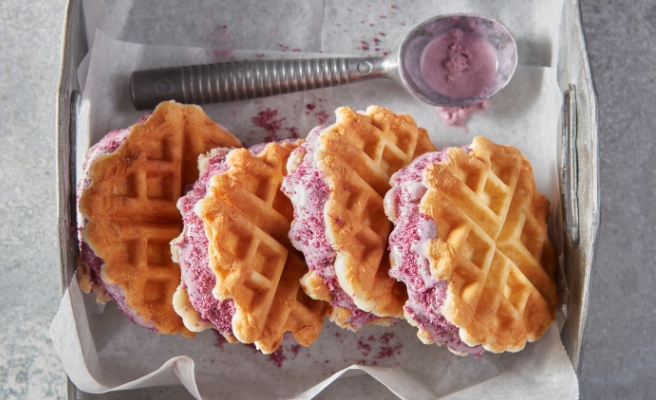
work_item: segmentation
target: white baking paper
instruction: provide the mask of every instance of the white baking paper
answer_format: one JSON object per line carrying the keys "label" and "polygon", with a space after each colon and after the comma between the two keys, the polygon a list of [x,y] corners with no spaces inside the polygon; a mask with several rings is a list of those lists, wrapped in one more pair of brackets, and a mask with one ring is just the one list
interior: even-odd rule
{"label": "white baking paper", "polygon": [[[392,49],[415,24],[441,13],[474,12],[498,18],[512,30],[518,43],[520,64],[511,83],[491,100],[489,110],[470,116],[469,131],[443,126],[434,108],[418,101],[393,82],[383,80],[250,101],[202,106],[210,117],[238,136],[247,145],[267,140],[306,135],[314,126],[334,123],[333,111],[340,105],[362,110],[372,103],[412,115],[420,126],[426,127],[437,147],[468,144],[475,135],[484,135],[497,142],[519,147],[533,164],[537,186],[552,202],[552,212],[559,208],[556,166],[558,125],[562,96],[557,86],[555,66],[562,1],[484,1],[348,2],[328,0],[321,2],[286,1],[270,2],[244,1],[215,3],[198,1],[186,3],[115,0],[103,3],[105,19],[99,22],[88,64],[80,67],[80,79],[86,78],[78,119],[78,174],[84,151],[110,130],[132,125],[144,113],[133,110],[127,85],[130,73],[138,69],[244,59],[378,54]],[[288,337],[274,356],[265,356],[244,345],[229,345],[207,330],[191,340],[178,336],[156,335],[128,321],[113,304],[99,309],[91,296],[83,294],[74,280],[67,291],[50,330],[53,343],[71,380],[84,392],[97,393],[182,383],[195,398],[311,398],[340,376],[368,373],[401,398],[416,399],[443,398],[578,398],[577,379],[562,345],[555,325],[538,341],[517,354],[485,354],[479,358],[454,356],[443,347],[423,345],[416,337],[416,329],[403,322],[391,328],[368,326],[358,333],[342,330],[327,321],[316,343],[304,349]],[[369,50],[359,49],[360,39],[369,42]],[[96,0],[85,0],[85,8],[93,8]],[[563,237],[559,226],[555,226],[555,237]]]}

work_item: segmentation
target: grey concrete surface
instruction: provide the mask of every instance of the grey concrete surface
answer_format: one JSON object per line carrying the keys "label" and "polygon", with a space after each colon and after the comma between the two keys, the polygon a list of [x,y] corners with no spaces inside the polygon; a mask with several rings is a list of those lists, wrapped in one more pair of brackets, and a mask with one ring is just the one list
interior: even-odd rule
{"label": "grey concrete surface", "polygon": [[582,11],[592,67],[599,101],[600,131],[600,168],[602,221],[592,287],[592,293],[581,380],[581,399],[655,398],[656,382],[656,234],[656,210],[654,203],[656,188],[656,159],[653,155],[656,143],[656,110],[653,103],[656,98],[656,2],[652,0],[623,0],[601,1],[582,0]]}
{"label": "grey concrete surface", "polygon": [[[652,155],[656,141],[656,2],[652,0],[581,0],[587,41],[599,100],[601,161],[602,225],[593,279],[593,288],[580,385],[582,399],[653,398],[656,387],[656,255],[655,236],[656,159]],[[60,399],[65,397],[65,375],[50,343],[47,330],[57,308],[60,296],[56,219],[55,144],[55,111],[66,0],[2,0],[0,6],[0,255],[0,399]],[[324,394],[325,398],[343,395],[337,386]],[[111,398],[126,398],[117,393]]]}
{"label": "grey concrete surface", "polygon": [[0,399],[62,399],[65,395],[65,375],[50,342],[48,328],[58,306],[60,297],[56,209],[55,138],[55,112],[59,74],[62,32],[65,9],[65,0],[31,2],[11,0],[0,2],[0,255],[0,385]]}

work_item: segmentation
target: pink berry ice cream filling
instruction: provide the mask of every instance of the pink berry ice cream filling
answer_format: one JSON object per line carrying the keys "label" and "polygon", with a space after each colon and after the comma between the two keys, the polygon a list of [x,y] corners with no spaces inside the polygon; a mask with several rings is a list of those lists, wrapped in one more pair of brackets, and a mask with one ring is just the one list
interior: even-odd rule
{"label": "pink berry ice cream filling", "polygon": [[189,192],[178,200],[177,207],[181,213],[184,225],[182,235],[172,243],[178,251],[178,262],[180,266],[183,285],[187,291],[191,303],[195,310],[199,312],[202,319],[211,323],[222,333],[232,333],[232,318],[235,312],[234,302],[230,299],[223,301],[218,300],[211,294],[216,284],[216,278],[209,265],[209,242],[205,233],[203,221],[194,210],[195,205],[206,196],[211,177],[225,172],[230,168],[226,161],[226,156],[231,149],[223,148],[213,150],[211,155],[207,160],[207,166],[205,170]]}
{"label": "pink berry ice cream filling", "polygon": [[357,308],[351,297],[341,288],[336,277],[334,265],[337,253],[328,240],[324,218],[324,211],[325,205],[330,196],[330,189],[322,172],[318,169],[315,157],[315,153],[319,145],[319,136],[325,127],[317,127],[312,130],[303,144],[293,152],[290,161],[297,160],[302,156],[301,164],[288,166],[288,175],[283,179],[282,190],[291,200],[294,206],[294,217],[289,234],[292,244],[303,253],[309,269],[315,272],[324,282],[330,291],[332,298],[331,305],[348,309],[351,313],[347,323],[354,329],[360,329],[369,322],[375,321],[378,317],[373,314]]}
{"label": "pink berry ice cream filling", "polygon": [[[430,164],[447,161],[446,149],[440,152],[427,153],[417,158],[408,166],[402,169],[391,177],[392,189],[385,195],[385,209],[395,226],[389,238],[389,247],[393,265],[389,272],[390,276],[405,283],[408,289],[409,298],[404,307],[405,315],[422,330],[427,332],[434,343],[446,345],[451,351],[461,354],[474,354],[479,357],[485,349],[480,346],[471,347],[461,341],[459,334],[459,328],[449,322],[441,313],[441,308],[446,298],[447,281],[439,281],[432,277],[426,252],[426,247],[429,241],[437,236],[437,228],[431,219],[419,210],[420,201],[428,189],[423,180],[424,171]],[[469,147],[463,149],[469,152]]]}

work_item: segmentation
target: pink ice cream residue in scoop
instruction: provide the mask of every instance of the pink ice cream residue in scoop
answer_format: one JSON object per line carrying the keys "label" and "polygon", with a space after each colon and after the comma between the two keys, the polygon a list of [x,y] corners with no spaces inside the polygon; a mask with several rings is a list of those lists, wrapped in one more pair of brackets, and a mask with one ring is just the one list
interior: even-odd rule
{"label": "pink ice cream residue in scoop", "polygon": [[458,28],[449,30],[427,44],[422,53],[420,64],[420,69],[423,80],[435,91],[454,99],[462,99],[472,97],[483,97],[493,83],[497,69],[497,58],[493,47],[482,38],[473,33],[464,31]]}
{"label": "pink ice cream residue in scoop", "polygon": [[369,322],[375,321],[378,317],[373,314],[360,310],[339,284],[335,272],[334,264],[337,253],[328,240],[324,220],[324,207],[330,195],[330,189],[322,173],[317,166],[314,156],[319,144],[319,137],[324,128],[319,126],[310,132],[305,142],[291,154],[290,161],[299,160],[299,154],[304,154],[300,163],[290,168],[288,163],[288,174],[283,181],[282,190],[291,200],[294,205],[294,220],[291,225],[289,237],[293,245],[303,253],[309,269],[313,271],[323,279],[332,296],[331,305],[348,309],[352,313],[347,322],[353,329],[359,329]]}

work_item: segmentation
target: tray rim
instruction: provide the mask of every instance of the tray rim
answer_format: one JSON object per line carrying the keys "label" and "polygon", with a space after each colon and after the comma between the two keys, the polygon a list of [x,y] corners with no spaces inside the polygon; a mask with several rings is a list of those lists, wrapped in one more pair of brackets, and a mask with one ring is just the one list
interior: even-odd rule
{"label": "tray rim", "polygon": [[[57,110],[57,153],[56,174],[57,178],[58,236],[60,256],[61,293],[65,292],[77,266],[74,256],[77,244],[76,235],[71,235],[76,226],[71,224],[75,219],[75,163],[73,159],[75,153],[75,114],[80,90],[76,75],[77,67],[87,51],[87,46],[82,7],[82,0],[68,0],[66,16],[63,27],[62,58],[60,69],[60,81],[58,89]],[[571,7],[574,17],[574,28],[577,34],[579,54],[581,58],[584,79],[590,102],[590,137],[592,144],[591,152],[595,162],[592,168],[591,184],[593,196],[589,201],[592,211],[592,224],[586,237],[590,239],[584,267],[583,286],[583,296],[580,302],[580,314],[577,322],[575,343],[564,343],[577,377],[581,377],[581,370],[583,362],[583,349],[591,289],[590,283],[597,249],[599,229],[601,219],[600,210],[598,150],[598,103],[588,56],[579,0],[564,0],[563,7]],[[73,400],[77,398],[78,389],[67,376],[67,398]],[[571,247],[569,241],[565,240],[565,245]]]}
{"label": "tray rim", "polygon": [[[581,242],[583,242],[583,237],[589,238],[588,243],[579,243],[578,246],[572,247],[569,240],[565,240],[566,250],[574,251],[587,250],[582,256],[583,261],[587,261],[583,267],[584,275],[582,281],[582,297],[578,303],[580,312],[576,321],[572,321],[568,315],[569,324],[575,324],[576,336],[576,343],[570,343],[563,339],[564,344],[578,378],[580,378],[583,364],[583,353],[591,293],[592,292],[591,281],[598,243],[599,228],[601,223],[600,200],[598,126],[599,128],[598,101],[592,71],[589,59],[579,0],[565,0],[564,7],[569,6],[573,13],[574,27],[578,43],[578,52],[582,65],[583,78],[588,97],[591,122],[589,128],[588,136],[582,139],[580,135],[577,139],[577,150],[582,147],[580,141],[586,139],[590,142],[588,151],[593,161],[593,166],[584,170],[592,173],[587,182],[581,182],[582,160],[578,159],[578,180],[579,190],[581,190],[581,183],[589,183],[585,189],[592,195],[587,198],[579,199],[579,213],[583,210],[589,210],[591,217],[591,225],[585,226],[579,214],[579,218],[581,226]],[[569,329],[567,322],[560,338],[567,334],[565,330]],[[573,303],[570,295],[569,303]]]}

